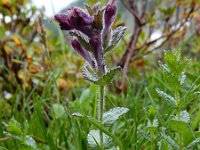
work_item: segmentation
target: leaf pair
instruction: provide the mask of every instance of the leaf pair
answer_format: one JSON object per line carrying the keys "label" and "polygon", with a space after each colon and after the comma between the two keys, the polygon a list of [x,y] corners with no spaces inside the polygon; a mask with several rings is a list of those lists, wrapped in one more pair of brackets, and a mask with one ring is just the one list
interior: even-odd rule
{"label": "leaf pair", "polygon": [[85,76],[86,80],[88,80],[93,83],[97,85],[106,85],[110,83],[113,79],[115,74],[121,69],[121,67],[117,67],[107,71],[105,74],[100,77],[99,77],[93,73],[92,68],[87,64],[85,64],[83,68],[83,75]]}

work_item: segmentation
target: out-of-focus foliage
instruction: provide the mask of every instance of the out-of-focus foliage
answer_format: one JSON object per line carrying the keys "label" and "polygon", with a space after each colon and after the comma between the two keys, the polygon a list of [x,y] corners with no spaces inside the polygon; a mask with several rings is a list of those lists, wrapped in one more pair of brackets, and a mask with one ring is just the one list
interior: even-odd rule
{"label": "out-of-focus foliage", "polygon": [[[66,80],[66,76],[71,76],[73,80],[75,73],[79,79],[80,75],[76,74],[76,67],[69,64],[75,60],[78,64],[82,62],[76,58],[69,53],[67,55],[66,51],[69,49],[61,34],[59,32],[54,26],[50,24],[50,21],[41,19],[43,16],[42,10],[38,9],[34,6],[27,0],[2,0],[0,3],[0,33],[1,31],[0,38],[0,50],[0,77],[2,83],[0,88],[4,91],[11,92],[16,90],[20,86],[26,89],[31,89],[33,86],[44,87],[45,82],[51,72],[51,71],[55,70],[56,66],[61,66],[61,64],[66,64],[68,59],[68,64],[62,68],[68,70],[62,70],[62,76],[57,80],[58,86],[62,88],[74,86],[75,84],[69,80]],[[54,28],[54,32],[48,29],[47,29],[45,25],[49,28]],[[57,61],[62,59],[62,62]]]}

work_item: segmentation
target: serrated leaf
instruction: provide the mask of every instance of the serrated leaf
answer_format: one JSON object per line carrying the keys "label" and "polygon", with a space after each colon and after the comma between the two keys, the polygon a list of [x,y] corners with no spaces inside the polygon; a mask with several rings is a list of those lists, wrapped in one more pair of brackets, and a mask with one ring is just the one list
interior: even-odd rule
{"label": "serrated leaf", "polygon": [[103,127],[102,124],[100,124],[97,120],[92,117],[89,117],[85,115],[83,115],[79,113],[73,113],[73,117],[74,116],[80,117],[84,119],[99,129],[99,130],[103,132],[110,137],[117,143],[121,150],[123,146],[122,145],[121,141],[115,136],[110,132]]}
{"label": "serrated leaf", "polygon": [[35,149],[34,150],[38,149],[37,148],[36,143],[34,139],[28,135],[26,137],[26,145],[31,147]]}
{"label": "serrated leaf", "polygon": [[197,146],[195,145],[200,144],[200,138],[197,138],[193,140],[187,147],[188,149],[194,147],[192,146]]}
{"label": "serrated leaf", "polygon": [[91,49],[88,38],[80,32],[78,31],[70,31],[70,35],[73,36],[75,36],[82,45],[86,50],[91,52],[92,51],[92,47]]}
{"label": "serrated leaf", "polygon": [[164,72],[169,73],[170,73],[170,71],[168,67],[164,64],[163,64],[159,61],[158,63],[161,68],[162,68]]}
{"label": "serrated leaf", "polygon": [[89,82],[94,82],[98,80],[98,78],[94,75],[93,70],[90,65],[86,62],[87,63],[84,63],[83,67],[82,72],[86,80],[91,81]]}
{"label": "serrated leaf", "polygon": [[163,91],[162,91],[158,88],[156,88],[156,91],[160,97],[161,97],[167,102],[173,106],[176,106],[176,102],[175,98],[169,95]]}
{"label": "serrated leaf", "polygon": [[162,133],[160,133],[163,138],[173,147],[177,149],[179,149],[179,147],[177,143],[169,136],[164,133],[160,132]]}
{"label": "serrated leaf", "polygon": [[87,66],[84,66],[83,69],[83,75],[85,76],[86,80],[90,80],[88,81],[92,82],[97,85],[106,85],[110,83],[113,79],[115,74],[121,69],[121,67],[117,67],[110,70],[105,74],[101,77],[99,78],[98,78],[92,74],[89,70]]}
{"label": "serrated leaf", "polygon": [[174,77],[175,78],[178,80],[178,79],[183,71],[183,70],[186,66],[188,64],[188,60],[184,61],[185,60],[181,60],[181,52],[180,50],[178,51],[175,53],[174,53],[170,51],[166,51],[164,55],[164,59],[167,67],[169,68],[170,72]]}
{"label": "serrated leaf", "polygon": [[98,80],[94,81],[95,84],[100,85],[106,85],[110,83],[113,79],[115,74],[120,70],[121,70],[121,67],[118,67],[114,68],[110,70],[104,75],[100,78]]}
{"label": "serrated leaf", "polygon": [[129,111],[129,109],[127,108],[121,107],[117,107],[112,109],[111,109],[103,114],[103,124],[107,126],[108,126],[112,125],[115,121],[119,119],[119,117],[123,115]]}
{"label": "serrated leaf", "polygon": [[155,128],[158,127],[158,119],[154,119],[153,121],[148,120],[147,125],[147,127],[151,127]]}
{"label": "serrated leaf", "polygon": [[123,37],[123,35],[125,32],[127,28],[128,27],[122,26],[120,26],[114,30],[112,35],[111,42],[110,46],[108,48],[104,49],[104,53],[106,53],[113,49],[116,45],[117,47],[117,45],[122,37]]}
{"label": "serrated leaf", "polygon": [[22,131],[20,123],[18,122],[13,118],[12,118],[7,126],[7,131],[10,133],[14,135],[18,135],[19,137],[22,133]]}
{"label": "serrated leaf", "polygon": [[[186,123],[189,123],[190,121],[190,117],[189,113],[185,110],[183,111],[181,111],[180,116],[180,121],[182,121]],[[175,120],[179,121],[178,116],[175,116]]]}
{"label": "serrated leaf", "polygon": [[183,85],[186,79],[186,75],[183,73],[182,73],[179,79],[180,85]]}
{"label": "serrated leaf", "polygon": [[[100,142],[100,131],[98,130],[91,130],[88,135],[87,138],[88,143],[91,148],[94,149],[99,147],[100,145],[101,147]],[[107,135],[103,133],[103,147],[106,148],[110,148],[112,145],[112,139]]]}
{"label": "serrated leaf", "polygon": [[4,131],[3,130],[3,134],[14,139],[18,140],[22,142],[23,141],[21,137],[18,135],[12,135],[11,133]]}

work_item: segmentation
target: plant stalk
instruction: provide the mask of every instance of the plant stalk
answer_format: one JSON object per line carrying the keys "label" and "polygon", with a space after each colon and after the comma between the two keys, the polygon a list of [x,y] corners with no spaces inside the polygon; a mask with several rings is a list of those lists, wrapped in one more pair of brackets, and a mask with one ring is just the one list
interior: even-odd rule
{"label": "plant stalk", "polygon": [[[181,121],[181,111],[178,106],[179,102],[180,102],[179,93],[177,93],[179,92],[175,93],[175,95],[177,106],[177,112],[178,120]],[[179,135],[179,149],[182,150],[183,148],[182,142],[183,140],[182,136],[182,132],[180,130]]]}
{"label": "plant stalk", "polygon": [[[105,106],[104,97],[104,86],[100,85],[102,86],[99,86],[99,93],[98,108],[98,120],[103,126],[103,115]],[[104,132],[100,131],[100,145],[103,149],[103,133]]]}

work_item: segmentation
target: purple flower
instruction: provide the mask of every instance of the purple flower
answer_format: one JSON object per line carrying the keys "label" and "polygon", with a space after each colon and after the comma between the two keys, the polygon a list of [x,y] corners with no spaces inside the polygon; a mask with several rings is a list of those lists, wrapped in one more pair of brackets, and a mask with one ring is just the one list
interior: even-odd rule
{"label": "purple flower", "polygon": [[58,14],[54,16],[54,18],[59,24],[62,30],[71,30],[75,29],[80,31],[89,36],[93,35],[92,34],[92,29],[93,19],[94,21],[93,16],[91,16],[82,10],[81,9],[72,7],[73,8],[68,9],[67,13],[65,14]]}
{"label": "purple flower", "polygon": [[70,30],[74,29],[74,27],[71,20],[69,15],[65,14],[57,14],[59,15],[55,15],[54,18],[59,24],[61,29],[64,30]]}
{"label": "purple flower", "polygon": [[101,67],[102,67],[103,63],[103,59],[102,48],[101,39],[98,35],[97,37],[94,37],[89,40],[89,43],[92,48],[92,52],[96,61],[98,66]]}
{"label": "purple flower", "polygon": [[88,61],[88,62],[93,68],[93,63],[92,58],[91,58],[89,53],[81,44],[78,40],[74,38],[74,39],[71,40],[71,44],[75,51],[80,55],[87,61]]}
{"label": "purple flower", "polygon": [[103,38],[107,35],[109,34],[111,27],[111,26],[115,19],[116,15],[117,8],[116,7],[116,0],[111,0],[107,6],[106,5],[104,16],[104,27],[103,34]]}

